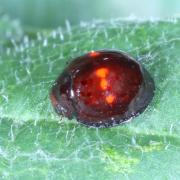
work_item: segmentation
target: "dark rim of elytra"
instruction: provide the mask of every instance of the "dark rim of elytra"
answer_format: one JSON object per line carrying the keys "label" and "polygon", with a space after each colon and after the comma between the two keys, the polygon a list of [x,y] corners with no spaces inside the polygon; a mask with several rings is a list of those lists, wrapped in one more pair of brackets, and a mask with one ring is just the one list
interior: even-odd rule
{"label": "dark rim of elytra", "polygon": [[[118,50],[95,50],[95,52],[104,53],[102,52],[109,53],[115,53],[123,55],[126,58],[135,62],[139,67],[143,77],[143,81],[141,85],[140,89],[138,93],[133,99],[131,107],[134,108],[134,113],[130,112],[125,113],[125,115],[121,116],[119,115],[109,118],[107,122],[95,122],[97,123],[90,122],[86,122],[81,119],[78,118],[78,112],[77,114],[75,103],[73,98],[68,99],[71,101],[74,110],[72,116],[69,116],[68,119],[76,118],[78,122],[89,127],[100,127],[98,128],[105,127],[111,127],[126,123],[130,121],[144,111],[148,105],[149,105],[153,98],[155,89],[155,84],[153,79],[149,73],[143,66],[142,64],[141,64],[132,57],[130,56],[126,53],[122,51]],[[67,68],[65,68],[63,72],[59,75],[52,87],[50,94],[51,98],[51,101],[53,101],[53,106],[55,110],[59,115],[63,115],[62,112],[61,108],[62,108],[59,104],[60,100],[59,87],[59,78],[60,78],[62,74],[67,72]],[[80,56],[73,58],[70,62],[70,63],[75,61],[76,60],[80,57],[86,56],[89,53],[87,53]],[[142,100],[138,102],[138,106],[134,107],[135,102],[140,99]],[[72,80],[72,75],[68,74],[69,75],[71,80]],[[73,84],[73,81],[71,81],[71,88]]]}

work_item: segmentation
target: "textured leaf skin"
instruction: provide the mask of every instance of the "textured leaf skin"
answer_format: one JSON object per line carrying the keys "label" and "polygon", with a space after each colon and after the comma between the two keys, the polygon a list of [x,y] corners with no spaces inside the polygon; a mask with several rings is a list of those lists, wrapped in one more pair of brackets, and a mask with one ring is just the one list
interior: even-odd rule
{"label": "textured leaf skin", "polygon": [[[11,45],[10,41],[1,44],[0,65],[0,115],[1,119],[0,128],[0,178],[5,179],[111,179],[161,179],[180,179],[180,173],[180,92],[179,94],[180,85],[179,81],[180,77],[180,22],[177,18],[167,21],[141,22],[121,21],[103,22],[88,24],[82,26],[70,28],[66,30],[58,29],[48,33],[43,33],[39,32],[28,39],[21,38],[21,42],[15,40]],[[95,49],[119,49],[128,53],[143,63],[150,72],[155,81],[156,87],[155,97],[145,112],[129,123],[122,126],[106,129],[98,129],[88,128],[79,124],[75,120],[69,121],[63,117],[61,122],[59,117],[55,114],[49,100],[49,91],[54,81],[59,74],[70,60],[71,58]]]}
{"label": "textured leaf skin", "polygon": [[11,43],[11,44],[15,41],[19,41],[23,35],[23,31],[19,22],[20,21],[14,20],[13,21],[8,17],[10,16],[4,15],[2,16],[0,16],[0,48],[2,48],[2,45],[10,45],[10,41]]}

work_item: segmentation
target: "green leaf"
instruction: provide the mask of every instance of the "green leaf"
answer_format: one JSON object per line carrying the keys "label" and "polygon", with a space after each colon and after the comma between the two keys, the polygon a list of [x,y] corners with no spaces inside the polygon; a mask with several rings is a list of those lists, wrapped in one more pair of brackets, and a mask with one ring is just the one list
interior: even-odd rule
{"label": "green leaf", "polygon": [[[75,27],[70,27],[66,30],[58,29],[48,33],[43,33],[39,32],[33,39],[27,38],[20,43],[14,43],[11,48],[4,45],[3,50],[0,55],[0,115],[1,119],[0,128],[0,176],[5,179],[79,179],[175,179],[180,179],[180,110],[180,85],[179,81],[180,77],[180,22],[177,18],[168,21],[140,22],[122,21],[100,22],[96,22]],[[75,120],[69,121],[65,118],[60,119],[54,112],[49,99],[49,92],[53,82],[69,61],[73,57],[80,55],[88,51],[99,49],[119,49],[125,51],[143,63],[144,66],[149,70],[155,81],[156,87],[155,97],[145,112],[137,117],[131,122],[125,125],[112,128],[102,129],[88,128],[78,124]]]}
{"label": "green leaf", "polygon": [[23,34],[23,30],[22,29],[19,21],[17,20],[12,20],[6,15],[2,15],[4,16],[0,16],[0,49],[1,47],[1,46],[6,44],[6,45],[10,43],[10,40],[12,44],[14,41],[18,41],[22,38]]}

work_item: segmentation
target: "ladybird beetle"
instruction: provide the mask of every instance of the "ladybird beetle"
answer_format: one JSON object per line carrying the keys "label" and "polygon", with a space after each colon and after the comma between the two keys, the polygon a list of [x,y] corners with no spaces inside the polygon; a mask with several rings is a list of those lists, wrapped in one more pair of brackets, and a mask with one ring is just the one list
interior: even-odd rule
{"label": "ladybird beetle", "polygon": [[58,114],[63,115],[71,119],[75,117],[79,122],[88,126],[97,127],[108,127],[117,125],[126,122],[144,111],[153,98],[155,87],[154,82],[148,71],[141,64],[125,53],[120,51],[106,50],[99,51],[92,51],[79,57],[73,59],[69,65],[64,70],[57,79],[52,87],[50,95],[52,104],[55,110]]}

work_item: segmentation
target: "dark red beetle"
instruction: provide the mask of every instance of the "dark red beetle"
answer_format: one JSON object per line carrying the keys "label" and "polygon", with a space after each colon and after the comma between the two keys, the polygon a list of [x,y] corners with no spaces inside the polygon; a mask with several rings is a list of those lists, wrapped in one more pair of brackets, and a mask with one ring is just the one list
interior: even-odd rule
{"label": "dark red beetle", "polygon": [[107,127],[116,125],[128,121],[133,117],[144,111],[152,99],[154,94],[155,87],[154,82],[150,75],[143,66],[136,61],[131,57],[124,53],[119,51],[104,50],[102,51],[93,51],[82,56],[75,58],[60,75],[52,88],[51,95],[51,101],[57,113],[65,116],[70,119],[76,117],[78,121],[88,126],[101,127]]}

